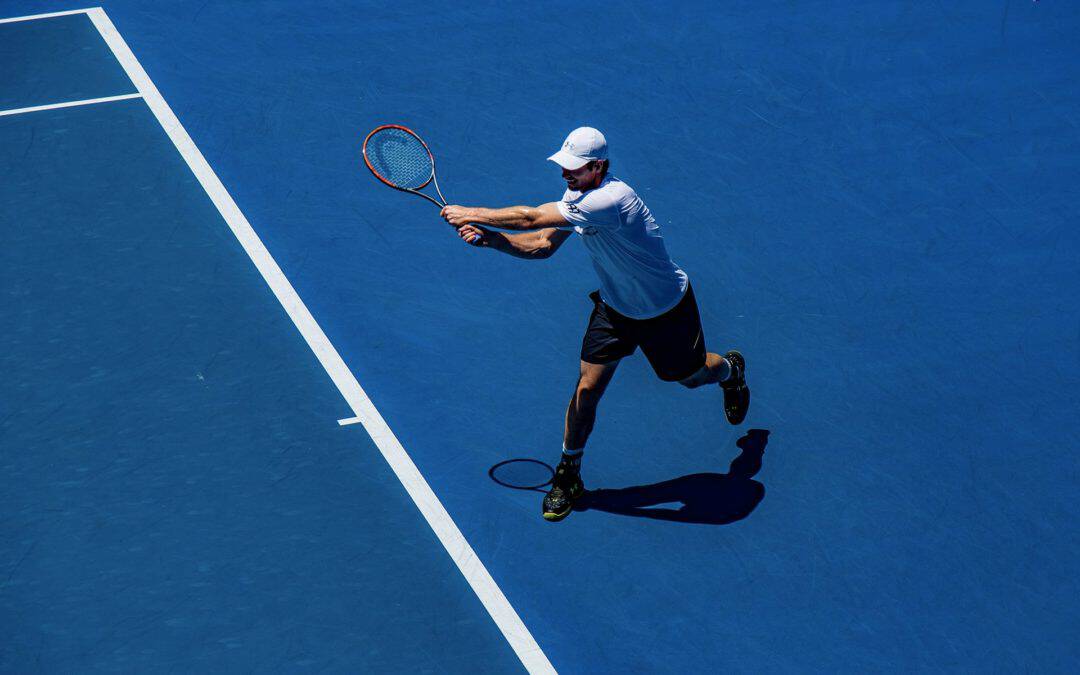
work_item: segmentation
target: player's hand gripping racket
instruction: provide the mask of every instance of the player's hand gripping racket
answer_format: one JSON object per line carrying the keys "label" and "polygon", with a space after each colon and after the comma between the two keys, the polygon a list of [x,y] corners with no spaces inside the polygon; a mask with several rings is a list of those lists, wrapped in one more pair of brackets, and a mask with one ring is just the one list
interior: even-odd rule
{"label": "player's hand gripping racket", "polygon": [[[390,124],[377,127],[365,138],[362,151],[365,163],[374,176],[383,183],[395,189],[414,194],[424,198],[441,208],[447,204],[436,179],[434,157],[425,142],[413,131],[403,126]],[[439,199],[420,191],[431,183]],[[483,237],[478,236],[470,240],[470,244],[479,245]]]}

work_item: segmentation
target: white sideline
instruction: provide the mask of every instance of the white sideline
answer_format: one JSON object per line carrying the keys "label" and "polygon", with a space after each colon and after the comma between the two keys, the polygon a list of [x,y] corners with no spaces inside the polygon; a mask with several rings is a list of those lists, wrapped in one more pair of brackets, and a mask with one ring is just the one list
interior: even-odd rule
{"label": "white sideline", "polygon": [[142,94],[137,93],[122,95],[49,104],[16,109],[0,110],[0,116],[14,115],[33,112],[95,104],[137,98],[141,98]]}
{"label": "white sideline", "polygon": [[43,19],[78,14],[84,14],[90,11],[88,8],[78,9],[31,15],[7,18],[0,18],[0,24],[10,23]]}
{"label": "white sideline", "polygon": [[177,149],[201,184],[295,325],[372,439],[432,529],[529,673],[555,673],[554,668],[391,430],[326,336],[240,210],[137,60],[102,8],[84,9]]}

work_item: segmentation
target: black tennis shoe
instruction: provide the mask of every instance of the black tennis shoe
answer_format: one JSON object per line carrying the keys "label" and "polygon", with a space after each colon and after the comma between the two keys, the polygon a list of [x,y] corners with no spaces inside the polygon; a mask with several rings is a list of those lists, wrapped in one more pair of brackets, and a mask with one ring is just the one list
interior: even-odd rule
{"label": "black tennis shoe", "polygon": [[545,519],[552,522],[559,521],[568,516],[573,509],[574,503],[584,492],[584,486],[579,474],[579,467],[563,459],[557,467],[555,476],[552,481],[552,486],[543,501],[543,509],[542,514]]}
{"label": "black tennis shoe", "polygon": [[745,379],[745,362],[743,357],[737,350],[731,350],[724,355],[731,367],[731,373],[728,378],[720,383],[724,397],[724,409],[727,420],[733,425],[738,425],[745,419],[750,403],[750,392]]}

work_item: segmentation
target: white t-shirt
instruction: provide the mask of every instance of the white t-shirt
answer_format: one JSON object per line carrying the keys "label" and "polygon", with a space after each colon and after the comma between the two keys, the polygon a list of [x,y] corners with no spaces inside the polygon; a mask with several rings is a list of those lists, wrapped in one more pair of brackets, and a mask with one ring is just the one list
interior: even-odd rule
{"label": "white t-shirt", "polygon": [[658,316],[673,308],[682,298],[688,286],[688,277],[671,259],[667,252],[659,227],[649,210],[634,190],[617,178],[608,175],[597,188],[584,192],[567,190],[557,205],[562,216],[569,224],[581,237],[590,255],[600,282],[600,298],[619,313],[634,319],[644,319]]}

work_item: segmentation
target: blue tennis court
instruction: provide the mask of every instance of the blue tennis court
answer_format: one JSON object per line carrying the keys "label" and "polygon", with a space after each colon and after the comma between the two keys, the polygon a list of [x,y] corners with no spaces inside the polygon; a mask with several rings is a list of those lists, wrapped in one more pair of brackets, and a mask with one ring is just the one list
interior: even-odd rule
{"label": "blue tennis court", "polygon": [[[0,364],[0,672],[719,672],[1076,671],[1078,448],[1080,444],[1080,187],[1080,6],[1068,2],[618,3],[111,2],[90,10],[55,1],[4,0],[0,9]],[[540,501],[557,455],[596,278],[576,238],[543,263],[465,246],[428,203],[383,187],[362,167],[360,141],[382,123],[408,124],[430,143],[449,202],[490,206],[553,202],[565,187],[548,157],[574,126],[602,128],[611,145],[613,171],[637,190],[662,225],[668,249],[693,281],[710,350],[741,349],[754,397],[745,424],[726,424],[719,390],[690,390],[658,380],[641,354],[625,360],[604,397],[583,466],[587,497],[558,525],[540,518]]]}

